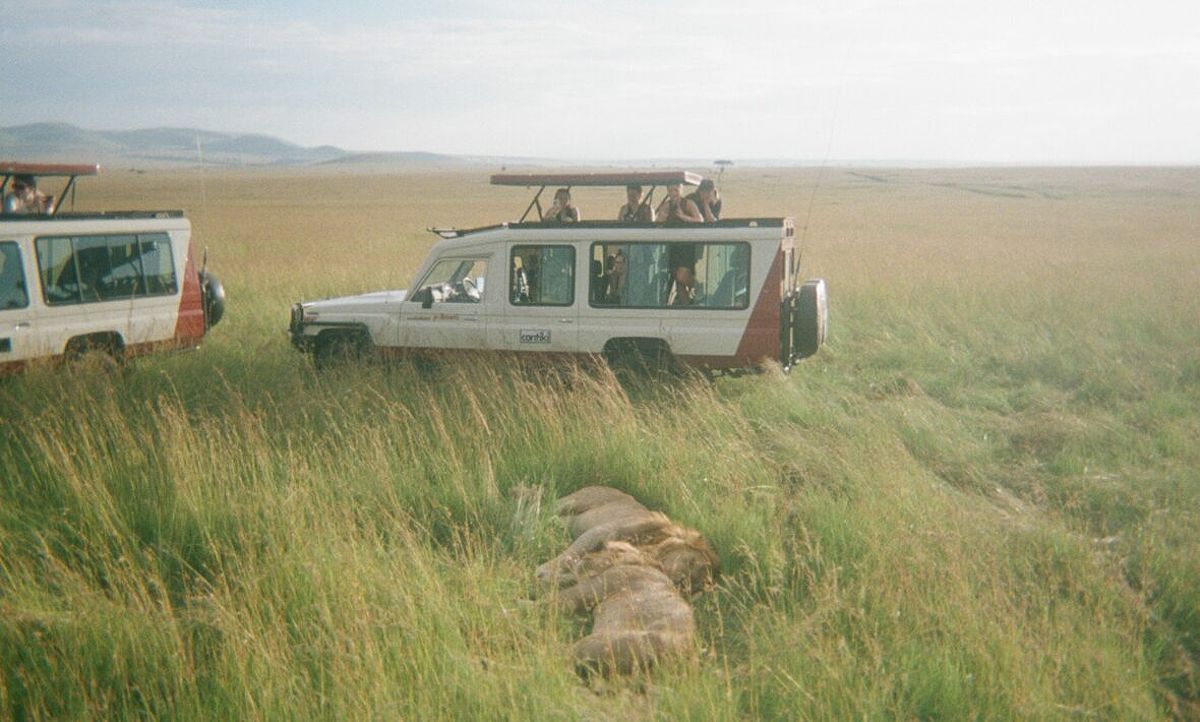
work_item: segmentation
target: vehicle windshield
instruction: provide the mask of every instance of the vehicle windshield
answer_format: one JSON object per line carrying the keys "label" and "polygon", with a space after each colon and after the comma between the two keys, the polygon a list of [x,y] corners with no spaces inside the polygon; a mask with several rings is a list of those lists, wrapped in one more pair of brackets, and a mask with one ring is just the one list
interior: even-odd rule
{"label": "vehicle windshield", "polygon": [[419,285],[419,290],[411,299],[415,301],[431,299],[433,303],[451,302],[458,303],[478,303],[482,300],[485,284],[486,262],[481,259],[445,259],[436,263]]}

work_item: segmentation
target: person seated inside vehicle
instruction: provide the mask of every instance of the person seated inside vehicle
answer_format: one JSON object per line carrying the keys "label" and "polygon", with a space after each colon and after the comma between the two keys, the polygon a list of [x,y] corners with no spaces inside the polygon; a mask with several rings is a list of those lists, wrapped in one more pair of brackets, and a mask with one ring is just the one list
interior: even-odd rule
{"label": "person seated inside vehicle", "polygon": [[566,188],[561,188],[556,191],[553,203],[543,216],[542,221],[546,223],[573,223],[581,220],[581,215],[577,207],[573,206],[570,191]]}
{"label": "person seated inside vehicle", "polygon": [[524,260],[521,256],[513,256],[512,276],[510,284],[510,296],[512,304],[527,304],[531,302],[531,292],[529,274],[525,267]]}
{"label": "person seated inside vehicle", "polygon": [[626,269],[626,259],[624,254],[620,249],[606,259],[606,265],[611,269],[606,272],[607,280],[606,286],[602,301],[605,305],[620,305],[624,303],[625,299]]}
{"label": "person seated inside vehicle", "polygon": [[53,197],[42,193],[38,190],[35,176],[24,174],[19,174],[13,177],[10,193],[6,194],[3,203],[3,212],[14,214],[49,214],[53,212]]}
{"label": "person seated inside vehicle", "polygon": [[605,262],[598,260],[592,260],[590,263],[589,286],[589,301],[593,304],[603,303],[604,295],[607,289],[607,275],[605,267]]}
{"label": "person seated inside vehicle", "polygon": [[685,197],[694,203],[703,218],[703,222],[713,222],[720,219],[721,211],[721,201],[714,183],[711,179],[704,179],[700,183],[696,191]]}
{"label": "person seated inside vehicle", "polygon": [[667,196],[660,205],[656,214],[659,221],[667,224],[688,223],[703,223],[704,219],[694,202],[681,195],[680,183],[669,183],[667,187]]}
{"label": "person seated inside vehicle", "polygon": [[655,216],[654,211],[647,202],[643,202],[643,190],[641,185],[629,183],[626,187],[627,195],[627,202],[619,210],[617,220],[628,223],[649,223],[654,222]]}
{"label": "person seated inside vehicle", "polygon": [[680,265],[675,268],[667,293],[666,306],[687,306],[695,304],[696,293],[694,273],[690,267],[685,265]]}

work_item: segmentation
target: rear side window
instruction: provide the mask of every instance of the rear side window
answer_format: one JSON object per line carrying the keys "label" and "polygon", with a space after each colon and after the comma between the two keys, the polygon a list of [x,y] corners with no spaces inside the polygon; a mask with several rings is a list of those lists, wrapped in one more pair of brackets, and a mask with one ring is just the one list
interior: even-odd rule
{"label": "rear side window", "polygon": [[750,245],[744,242],[710,243],[630,243],[597,243],[592,245],[592,253],[589,297],[591,305],[601,307],[739,310],[749,307]]}
{"label": "rear side window", "polygon": [[513,247],[510,259],[510,300],[513,305],[554,306],[568,306],[574,303],[575,251],[574,246],[562,245],[522,245]]}
{"label": "rear side window", "polygon": [[172,248],[169,238],[166,234],[155,234],[153,235],[140,235],[139,240],[146,285],[146,295],[169,295],[177,292],[177,286]]}
{"label": "rear side window", "polygon": [[28,306],[28,295],[19,247],[14,241],[0,242],[0,311],[24,308]]}
{"label": "rear side window", "polygon": [[51,238],[38,238],[35,243],[38,260],[38,266],[45,302],[50,305],[60,305],[80,302],[80,290],[73,246],[71,238],[65,237],[53,237]]}
{"label": "rear side window", "polygon": [[143,256],[139,249],[139,241],[136,235],[106,237],[107,265],[104,273],[99,279],[99,292],[102,299],[128,298],[146,294],[146,283],[143,272]]}
{"label": "rear side window", "polygon": [[61,305],[176,294],[178,287],[170,238],[166,233],[37,238],[35,244],[44,296],[48,305]]}

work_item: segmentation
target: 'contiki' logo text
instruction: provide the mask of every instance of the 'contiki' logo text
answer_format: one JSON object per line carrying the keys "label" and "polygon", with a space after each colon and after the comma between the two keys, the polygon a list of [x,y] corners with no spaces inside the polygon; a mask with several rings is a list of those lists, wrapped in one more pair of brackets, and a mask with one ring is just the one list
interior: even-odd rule
{"label": "'contiki' logo text", "polygon": [[547,329],[521,329],[519,339],[520,344],[549,344],[551,341],[551,331]]}

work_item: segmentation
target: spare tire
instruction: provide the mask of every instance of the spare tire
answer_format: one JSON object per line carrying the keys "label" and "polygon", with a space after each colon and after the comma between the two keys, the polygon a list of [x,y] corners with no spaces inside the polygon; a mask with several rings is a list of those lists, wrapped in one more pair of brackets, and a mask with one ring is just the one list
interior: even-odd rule
{"label": "spare tire", "polygon": [[826,283],[823,279],[814,279],[805,282],[799,289],[796,301],[796,309],[793,318],[793,335],[792,352],[795,358],[800,359],[814,355],[826,339],[828,324],[828,307]]}
{"label": "spare tire", "polygon": [[220,321],[224,313],[226,296],[223,286],[215,274],[205,270],[200,275],[204,316],[206,329],[213,327]]}

